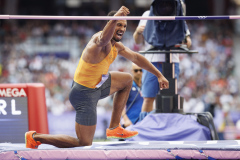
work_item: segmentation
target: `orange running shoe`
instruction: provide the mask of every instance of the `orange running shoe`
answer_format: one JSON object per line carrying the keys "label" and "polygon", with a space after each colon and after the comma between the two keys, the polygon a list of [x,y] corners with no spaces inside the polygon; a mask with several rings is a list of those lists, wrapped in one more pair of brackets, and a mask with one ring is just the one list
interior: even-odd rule
{"label": "orange running shoe", "polygon": [[41,143],[42,142],[36,141],[33,139],[33,134],[37,132],[35,131],[29,131],[25,133],[25,140],[26,148],[37,149],[38,147]]}
{"label": "orange running shoe", "polygon": [[121,127],[120,123],[119,126],[116,128],[112,130],[111,131],[108,127],[106,131],[107,138],[123,139],[127,139],[135,136],[139,134],[138,133],[137,131],[129,131]]}

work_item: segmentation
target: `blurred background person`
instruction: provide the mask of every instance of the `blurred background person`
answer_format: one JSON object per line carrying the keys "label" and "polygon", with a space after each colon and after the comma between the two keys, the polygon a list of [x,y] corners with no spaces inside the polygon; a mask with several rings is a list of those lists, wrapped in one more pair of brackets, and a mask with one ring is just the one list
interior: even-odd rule
{"label": "blurred background person", "polygon": [[132,68],[131,72],[133,77],[132,89],[131,90],[126,104],[126,108],[124,110],[122,114],[123,123],[122,125],[123,127],[127,127],[133,124],[137,121],[142,108],[143,98],[141,94],[142,76],[142,68],[133,63],[132,64]]}
{"label": "blurred background person", "polygon": [[[167,21],[149,20],[151,21],[144,20],[140,20],[139,24],[134,33],[133,36],[135,43],[142,45],[142,49],[145,50],[153,49],[158,50],[163,50],[173,48],[177,44],[185,43],[188,48],[190,48],[191,44],[190,32],[187,25],[185,21]],[[175,3],[175,0],[155,0],[152,4],[150,10],[144,12],[142,17],[153,16],[183,16],[185,12],[184,10],[185,6],[184,2],[181,0],[177,0],[177,3]],[[159,87],[158,86],[156,77],[152,74],[143,69],[143,78],[142,93],[144,100],[142,108],[142,112],[139,120],[143,119],[147,114],[153,110],[154,102],[156,96],[159,91]],[[162,72],[162,62],[165,62],[165,54],[145,54],[145,57],[157,68]],[[179,54],[173,54],[173,60],[175,68],[175,78],[179,78],[180,71],[179,66]]]}

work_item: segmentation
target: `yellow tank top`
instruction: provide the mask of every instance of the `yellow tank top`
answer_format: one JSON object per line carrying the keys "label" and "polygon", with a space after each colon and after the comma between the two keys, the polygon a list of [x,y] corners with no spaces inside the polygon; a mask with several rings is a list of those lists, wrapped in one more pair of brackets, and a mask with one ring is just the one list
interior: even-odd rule
{"label": "yellow tank top", "polygon": [[[83,60],[81,55],[74,77],[74,81],[86,87],[91,88],[96,88],[96,85],[101,81],[102,77],[102,75],[104,75],[108,74],[108,72],[110,65],[115,59],[116,58],[118,53],[116,48],[114,45],[111,49],[110,53],[99,63],[95,64],[88,63]],[[84,51],[83,52],[84,54]]]}

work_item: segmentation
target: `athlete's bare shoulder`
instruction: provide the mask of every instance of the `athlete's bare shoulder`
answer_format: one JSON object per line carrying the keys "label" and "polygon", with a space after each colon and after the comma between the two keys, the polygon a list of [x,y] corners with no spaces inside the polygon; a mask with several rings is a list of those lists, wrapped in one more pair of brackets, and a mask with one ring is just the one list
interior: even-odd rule
{"label": "athlete's bare shoulder", "polygon": [[97,42],[99,38],[100,35],[101,37],[101,32],[98,32],[93,35],[85,48],[83,58],[86,62],[91,63],[97,63],[101,61],[105,56],[106,58],[106,54],[108,54],[110,52],[111,48],[111,43],[107,44],[109,45],[103,46],[98,45],[98,42]]}
{"label": "athlete's bare shoulder", "polygon": [[118,51],[119,52],[125,49],[125,47],[123,43],[121,42],[116,42],[115,44],[116,48]]}
{"label": "athlete's bare shoulder", "polygon": [[96,43],[96,41],[99,37],[101,34],[101,32],[98,32],[94,34],[91,38],[92,41]]}
{"label": "athlete's bare shoulder", "polygon": [[94,34],[89,41],[86,47],[86,49],[89,49],[94,48],[95,50],[96,47],[99,48],[97,43],[99,42],[97,42],[100,36],[101,36],[101,32],[98,32]]}

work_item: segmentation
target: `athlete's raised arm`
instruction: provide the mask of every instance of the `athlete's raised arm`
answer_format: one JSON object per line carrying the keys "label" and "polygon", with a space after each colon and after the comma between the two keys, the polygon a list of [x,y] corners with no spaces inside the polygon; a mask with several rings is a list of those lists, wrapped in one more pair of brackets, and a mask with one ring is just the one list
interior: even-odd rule
{"label": "athlete's raised arm", "polygon": [[[102,46],[102,47],[107,45],[112,38],[115,30],[116,25],[118,20],[109,20],[108,22],[101,33],[97,38],[95,42],[98,46]],[[126,16],[130,13],[129,9],[124,6],[122,6],[117,12],[114,16]]]}

